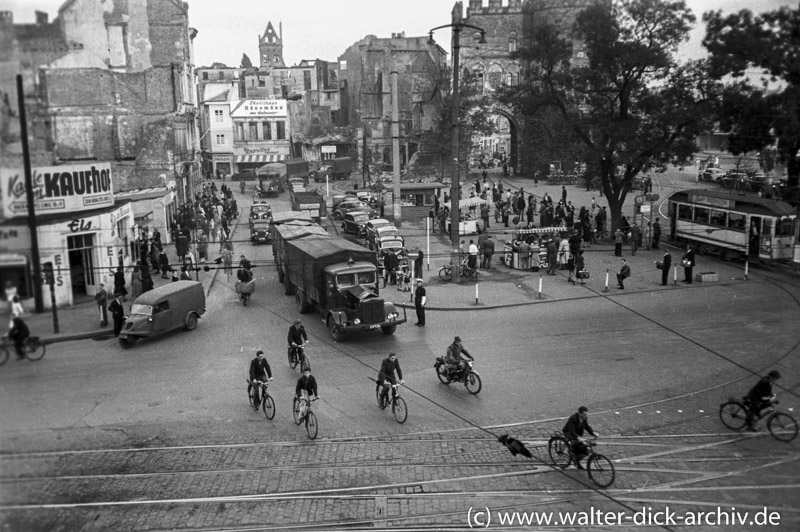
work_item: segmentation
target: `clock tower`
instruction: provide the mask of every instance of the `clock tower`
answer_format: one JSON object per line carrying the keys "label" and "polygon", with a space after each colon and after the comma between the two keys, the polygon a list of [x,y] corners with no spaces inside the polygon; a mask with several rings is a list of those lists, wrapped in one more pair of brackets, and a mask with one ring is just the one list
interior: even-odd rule
{"label": "clock tower", "polygon": [[271,22],[269,22],[263,35],[259,37],[260,68],[264,70],[269,70],[276,67],[285,67],[283,56],[283,52],[282,35],[277,34]]}

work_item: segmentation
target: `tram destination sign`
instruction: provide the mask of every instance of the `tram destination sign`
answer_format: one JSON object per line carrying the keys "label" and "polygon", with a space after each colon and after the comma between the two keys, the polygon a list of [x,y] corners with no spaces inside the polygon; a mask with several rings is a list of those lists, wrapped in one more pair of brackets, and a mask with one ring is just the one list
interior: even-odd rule
{"label": "tram destination sign", "polygon": [[735,209],[735,201],[727,199],[708,197],[708,196],[693,194],[689,194],[689,199],[690,203],[700,204],[715,207],[730,209]]}
{"label": "tram destination sign", "polygon": [[[92,163],[85,164],[32,168],[33,194],[36,214],[47,214],[90,210],[114,205],[113,183],[110,163]],[[18,169],[0,168],[0,196],[3,212],[8,217],[27,215],[27,199],[24,172]]]}

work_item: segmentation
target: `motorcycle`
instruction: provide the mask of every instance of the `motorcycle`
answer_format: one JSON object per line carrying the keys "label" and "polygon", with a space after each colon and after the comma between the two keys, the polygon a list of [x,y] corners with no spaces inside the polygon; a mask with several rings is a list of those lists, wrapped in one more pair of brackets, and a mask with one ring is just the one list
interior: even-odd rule
{"label": "motorcycle", "polygon": [[448,385],[452,382],[462,382],[470,393],[474,395],[480,393],[482,386],[481,378],[478,373],[473,369],[474,361],[470,360],[466,360],[461,368],[454,370],[449,369],[445,361],[444,357],[437,357],[434,367],[438,377],[441,382]]}

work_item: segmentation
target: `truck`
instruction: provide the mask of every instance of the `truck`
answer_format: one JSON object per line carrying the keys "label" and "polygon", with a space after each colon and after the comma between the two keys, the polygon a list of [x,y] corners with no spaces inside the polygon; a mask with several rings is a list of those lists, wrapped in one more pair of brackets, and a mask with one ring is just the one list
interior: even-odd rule
{"label": "truck", "polygon": [[302,314],[315,310],[321,313],[332,338],[336,342],[342,341],[354,334],[362,331],[381,330],[384,335],[394,334],[397,326],[407,321],[406,310],[401,315],[393,302],[387,301],[380,297],[378,278],[378,262],[374,252],[343,239],[314,232],[307,227],[288,224],[273,226],[273,252],[279,281],[283,282],[286,295],[294,295],[298,311]]}
{"label": "truck", "polygon": [[321,192],[317,189],[311,190],[307,190],[303,187],[295,186],[290,186],[290,196],[291,206],[294,211],[305,211],[309,213],[312,219],[316,222],[320,222],[322,218],[327,217],[327,207],[325,199]]}
{"label": "truck", "polygon": [[332,180],[349,179],[352,175],[354,168],[353,160],[349,157],[339,157],[332,160],[331,176]]}
{"label": "truck", "polygon": [[295,158],[273,163],[269,163],[259,167],[256,173],[259,181],[260,193],[263,197],[271,195],[277,196],[285,191],[289,181],[293,179],[298,179],[307,184],[309,177],[309,169],[308,162],[299,158]]}
{"label": "truck", "polygon": [[269,234],[269,239],[267,243],[274,243],[274,237],[275,227],[284,224],[304,225],[305,226],[315,225],[308,212],[306,211],[285,211],[272,213],[272,217],[270,221]]}

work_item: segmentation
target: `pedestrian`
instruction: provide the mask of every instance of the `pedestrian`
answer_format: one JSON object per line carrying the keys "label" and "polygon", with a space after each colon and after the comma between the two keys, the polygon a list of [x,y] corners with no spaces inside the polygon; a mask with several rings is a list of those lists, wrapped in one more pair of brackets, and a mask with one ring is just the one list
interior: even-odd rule
{"label": "pedestrian", "polygon": [[481,207],[481,218],[483,222],[485,230],[488,230],[489,226],[489,216],[490,216],[488,204],[484,203]]}
{"label": "pedestrian", "polygon": [[118,337],[122,329],[125,318],[124,309],[122,303],[123,294],[119,293],[115,293],[111,302],[108,306],[107,309],[111,314],[113,322],[114,336]]}
{"label": "pedestrian", "polygon": [[159,264],[162,275],[161,274],[162,279],[168,279],[167,273],[169,272],[170,268],[169,260],[165,250],[161,249],[159,252]]}
{"label": "pedestrian", "polygon": [[672,257],[668,249],[667,249],[662,260],[660,264],[657,261],[656,266],[662,270],[661,283],[662,286],[667,286],[669,273],[671,266],[672,261]]}
{"label": "pedestrian", "polygon": [[576,277],[580,278],[582,286],[584,284],[584,280],[585,277],[582,272],[586,272],[584,254],[584,249],[579,249],[576,255],[575,259],[575,263]]}
{"label": "pedestrian", "polygon": [[562,198],[562,202],[566,205],[567,201],[567,191],[565,185],[562,185],[562,195],[561,193]]}
{"label": "pedestrian", "polygon": [[438,215],[439,219],[440,228],[442,233],[447,233],[447,220],[449,212],[446,206],[445,208],[441,209]]}
{"label": "pedestrian", "polygon": [[518,246],[519,262],[519,268],[524,271],[530,270],[530,260],[531,250],[530,246],[526,240],[520,241]]}
{"label": "pedestrian", "polygon": [[570,245],[568,239],[562,239],[558,245],[558,261],[560,270],[566,270],[570,256]]}
{"label": "pedestrian", "polygon": [[629,222],[625,216],[622,216],[621,221],[621,228],[623,236],[623,244],[627,244],[630,237],[631,226]]}
{"label": "pedestrian", "polygon": [[415,291],[415,305],[417,317],[417,321],[416,326],[421,327],[425,327],[425,307],[427,299],[426,294],[426,290],[423,284],[423,279],[417,277],[416,281],[417,285]]}
{"label": "pedestrian", "polygon": [[6,301],[8,302],[10,314],[20,316],[24,314],[24,309],[21,303],[21,299],[17,289],[13,282],[9,280],[6,282],[5,291]]}
{"label": "pedestrian", "polygon": [[473,269],[477,269],[478,248],[474,241],[470,239],[468,250],[469,255],[468,258],[468,266]]}
{"label": "pedestrian", "polygon": [[653,225],[652,230],[653,231],[652,246],[653,249],[659,249],[659,241],[662,233],[662,229],[660,223],[660,219],[656,218]]}
{"label": "pedestrian", "polygon": [[624,289],[624,280],[629,277],[630,277],[631,273],[631,269],[627,264],[625,259],[621,259],[622,265],[620,270],[617,275],[618,289]]}
{"label": "pedestrian", "polygon": [[487,234],[485,241],[483,243],[483,254],[482,258],[483,262],[482,267],[487,269],[491,267],[492,258],[495,250],[495,244],[492,238],[491,234]]}
{"label": "pedestrian", "polygon": [[615,250],[613,255],[620,257],[622,256],[623,234],[620,228],[617,228],[614,234]]}
{"label": "pedestrian", "polygon": [[142,284],[142,293],[148,292],[154,288],[154,283],[151,275],[149,270],[140,270],[140,276]]}
{"label": "pedestrian", "polygon": [[692,284],[692,279],[693,269],[695,265],[695,252],[692,247],[690,243],[686,245],[686,250],[682,257],[681,264],[684,268],[684,283]]}
{"label": "pedestrian", "polygon": [[118,267],[114,274],[114,294],[120,294],[124,301],[128,293],[127,289],[125,288],[126,282],[124,271],[122,267]]}
{"label": "pedestrian", "polygon": [[557,264],[557,247],[555,242],[552,238],[548,240],[546,248],[547,256],[547,264],[548,262],[547,273],[549,275],[555,275]]}
{"label": "pedestrian", "polygon": [[423,276],[423,270],[424,254],[422,250],[420,249],[417,256],[414,261],[414,277],[420,280]]}
{"label": "pedestrian", "polygon": [[95,297],[96,302],[98,306],[100,317],[100,326],[105,328],[108,324],[108,315],[107,311],[108,299],[108,293],[105,288],[103,283],[100,283]]}
{"label": "pedestrian", "polygon": [[640,242],[641,235],[641,231],[638,225],[633,225],[630,230],[630,234],[631,252],[632,256],[635,256],[638,246]]}
{"label": "pedestrian", "polygon": [[137,260],[137,264],[134,268],[131,275],[131,297],[134,302],[137,297],[143,293],[142,286],[142,279],[140,273],[140,266]]}

